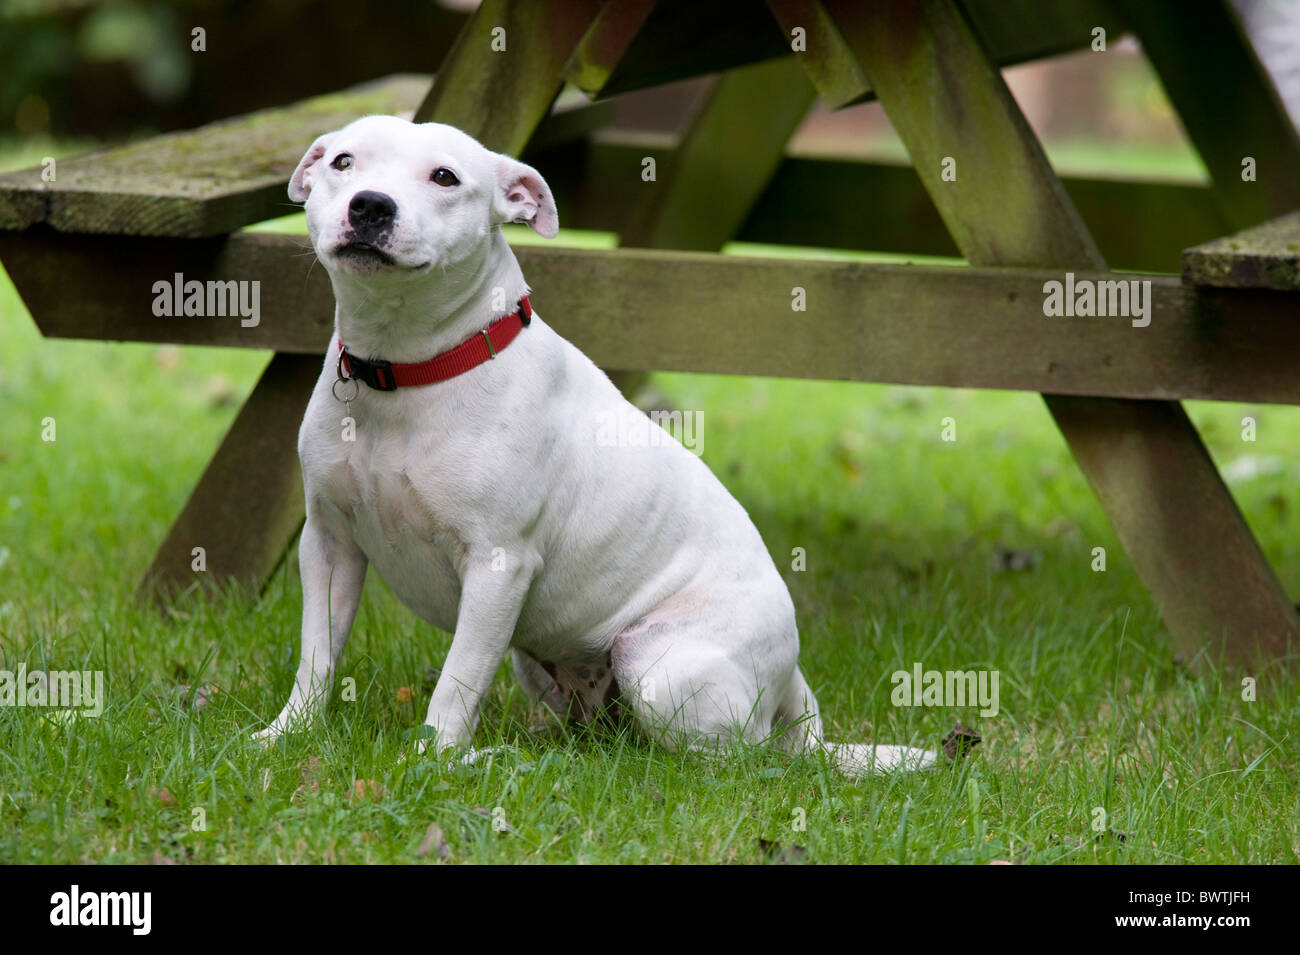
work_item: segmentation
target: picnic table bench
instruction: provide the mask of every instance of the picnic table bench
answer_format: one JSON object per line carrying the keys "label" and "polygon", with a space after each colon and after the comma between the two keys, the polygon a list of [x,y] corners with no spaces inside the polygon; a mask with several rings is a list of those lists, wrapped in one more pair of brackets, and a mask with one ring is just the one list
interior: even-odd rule
{"label": "picnic table bench", "polygon": [[[516,250],[547,320],[604,368],[674,370],[1040,391],[1179,647],[1243,661],[1287,658],[1300,636],[1300,620],[1178,401],[1189,398],[1300,404],[1300,304],[1296,250],[1300,203],[1300,139],[1224,0],[1084,0],[1064,6],[1028,0],[722,0],[706,4],[675,0],[484,0],[431,78],[403,76],[59,164],[55,182],[42,182],[39,169],[0,176],[0,257],[43,335],[258,348],[275,353],[160,549],[145,579],[157,594],[231,578],[260,589],[296,535],[304,512],[294,437],[332,329],[332,290],[299,236],[241,231],[247,225],[286,213],[285,182],[311,139],[366,112],[402,112],[459,126],[491,148],[523,155],[549,178],[565,225],[619,232],[617,251],[524,247]],[[1126,29],[1138,36],[1211,175],[1211,185],[1058,178],[1004,83],[998,67],[1089,46],[1100,27],[1113,42]],[[785,155],[788,141],[816,97],[832,108],[879,98],[908,151],[913,165]],[[1111,268],[1151,270],[1151,324],[1138,329],[1125,320],[1045,318],[1044,286],[1070,272],[1076,281],[1125,281],[1140,277]],[[611,94],[717,72],[682,135],[651,137],[605,130]],[[151,310],[153,282],[179,274],[202,281],[260,281],[261,322],[156,317]],[[965,268],[720,256],[717,249],[733,240],[964,256]],[[192,547],[206,548],[208,574],[190,571]],[[807,312],[791,312],[792,289],[804,289]],[[1244,156],[1258,164],[1257,182],[1240,176]],[[656,159],[657,176],[643,178],[644,159]],[[942,175],[948,158],[956,160],[956,181]]]}

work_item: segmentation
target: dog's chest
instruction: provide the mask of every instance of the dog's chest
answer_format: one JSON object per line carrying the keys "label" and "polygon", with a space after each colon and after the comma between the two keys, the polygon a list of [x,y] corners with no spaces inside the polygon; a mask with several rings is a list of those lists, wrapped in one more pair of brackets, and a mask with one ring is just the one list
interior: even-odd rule
{"label": "dog's chest", "polygon": [[317,434],[310,454],[303,453],[307,489],[323,512],[332,514],[341,532],[349,534],[390,588],[415,613],[444,629],[453,629],[460,596],[460,568],[465,552],[462,512],[458,514],[452,484],[436,461],[439,450],[397,428],[387,428],[358,416],[354,433],[340,437]]}

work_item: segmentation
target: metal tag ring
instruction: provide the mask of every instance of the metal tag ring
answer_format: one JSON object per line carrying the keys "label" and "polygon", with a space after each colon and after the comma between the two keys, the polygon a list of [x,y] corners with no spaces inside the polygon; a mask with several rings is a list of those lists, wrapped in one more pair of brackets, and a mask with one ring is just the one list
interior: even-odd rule
{"label": "metal tag ring", "polygon": [[[356,399],[358,396],[360,388],[358,380],[350,378],[340,378],[332,383],[331,390],[332,394],[336,400],[346,403]],[[340,397],[337,393],[337,386],[341,383],[352,383],[354,387],[354,393],[349,397]]]}

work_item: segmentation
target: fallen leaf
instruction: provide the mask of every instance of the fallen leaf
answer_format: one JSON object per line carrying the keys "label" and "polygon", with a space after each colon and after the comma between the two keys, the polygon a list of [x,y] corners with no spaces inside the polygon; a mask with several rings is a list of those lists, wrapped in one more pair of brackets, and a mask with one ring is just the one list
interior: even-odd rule
{"label": "fallen leaf", "polygon": [[346,796],[350,799],[355,799],[366,798],[377,799],[382,796],[382,788],[376,780],[372,779],[359,779],[355,781],[353,788]]}
{"label": "fallen leaf", "polygon": [[398,703],[403,705],[411,703],[415,698],[415,692],[413,688],[409,686],[400,686],[396,692],[396,699]]}
{"label": "fallen leaf", "polygon": [[316,757],[310,756],[300,767],[300,784],[295,793],[319,793],[319,772],[320,760]]}
{"label": "fallen leaf", "polygon": [[155,799],[162,805],[169,808],[177,806],[177,801],[173,794],[166,788],[160,788],[156,786],[151,786],[149,792],[150,796]]}
{"label": "fallen leaf", "polygon": [[954,760],[967,756],[982,739],[976,731],[960,724],[946,736],[942,743],[942,749],[947,757]]}

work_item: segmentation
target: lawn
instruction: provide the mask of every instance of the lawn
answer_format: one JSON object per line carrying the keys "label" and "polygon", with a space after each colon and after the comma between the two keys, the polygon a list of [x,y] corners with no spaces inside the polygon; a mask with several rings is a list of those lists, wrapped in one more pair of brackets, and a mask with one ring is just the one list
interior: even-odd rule
{"label": "lawn", "polygon": [[[959,722],[983,736],[972,757],[927,773],[844,780],[819,759],[751,749],[720,759],[666,752],[636,736],[568,731],[531,710],[503,664],[475,743],[509,747],[481,764],[451,768],[436,760],[400,760],[410,749],[451,637],[412,617],[372,573],[339,678],[355,686],[354,700],[335,698],[319,726],[264,750],[248,738],[280,710],[296,666],[301,595],[294,552],[261,597],[186,598],[165,614],[136,602],[133,586],[269,356],[253,352],[42,340],[5,276],[0,280],[0,668],[104,670],[106,703],[100,717],[0,706],[0,862],[984,862],[1172,863],[1295,862],[1300,844],[1297,687],[1278,664],[1253,668],[1258,697],[1244,700],[1240,675],[1180,657],[1037,395],[671,374],[652,382],[673,406],[703,415],[703,458],[751,514],[795,597],[803,640],[802,666],[819,697],[830,738],[935,745]],[[1189,409],[1290,593],[1300,594],[1300,410],[1194,402]],[[1000,711],[893,706],[891,673],[924,669],[995,669],[1000,675]],[[1242,440],[1243,417],[1256,418],[1256,441]],[[956,419],[956,441],[940,438],[946,417]],[[1093,570],[1095,547],[1106,548],[1106,571]],[[56,441],[41,440],[47,417],[55,419]]]}

